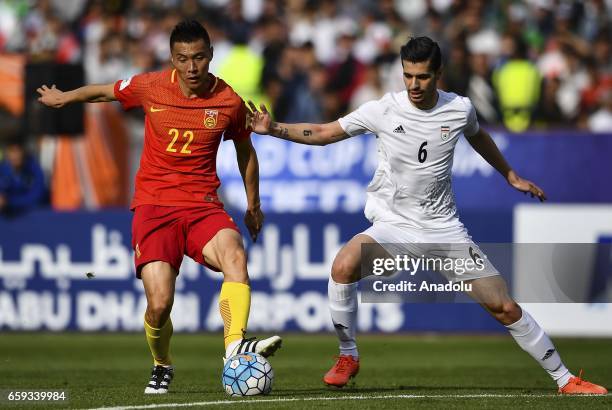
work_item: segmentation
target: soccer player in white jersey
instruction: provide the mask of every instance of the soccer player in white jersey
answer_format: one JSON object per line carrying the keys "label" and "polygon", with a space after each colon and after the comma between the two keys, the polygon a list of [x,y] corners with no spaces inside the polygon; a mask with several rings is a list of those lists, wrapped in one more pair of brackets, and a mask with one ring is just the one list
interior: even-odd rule
{"label": "soccer player in white jersey", "polygon": [[[368,132],[376,134],[379,165],[368,188],[365,214],[373,226],[354,237],[340,250],[333,263],[328,289],[330,312],[340,343],[340,354],[336,363],[322,378],[326,384],[342,387],[359,371],[359,356],[355,337],[357,322],[357,283],[360,278],[361,245],[371,243],[429,243],[466,244],[478,250],[457,215],[451,185],[451,172],[454,148],[458,139],[465,137],[474,149],[505,178],[511,187],[541,200],[546,200],[544,192],[534,183],[520,177],[508,164],[488,133],[479,126],[474,108],[468,98],[438,90],[437,82],[441,74],[441,54],[438,44],[427,37],[410,38],[401,50],[405,91],[387,94],[379,100],[365,103],[355,111],[333,122],[325,124],[288,124],[273,122],[263,105],[258,109],[250,102],[254,132],[309,145],[325,145]],[[466,280],[473,285],[470,295],[484,307],[492,316],[506,327],[517,343],[537,361],[558,385],[559,392],[565,394],[607,394],[606,388],[577,378],[565,367],[551,340],[532,317],[508,295],[506,283],[493,266],[486,270],[448,278],[455,281]]]}

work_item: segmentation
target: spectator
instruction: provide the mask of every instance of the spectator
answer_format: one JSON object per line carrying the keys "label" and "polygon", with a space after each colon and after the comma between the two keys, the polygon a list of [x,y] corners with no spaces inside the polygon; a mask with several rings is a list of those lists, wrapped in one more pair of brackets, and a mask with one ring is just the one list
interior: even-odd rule
{"label": "spectator", "polygon": [[471,71],[468,58],[468,52],[464,42],[460,38],[455,44],[451,45],[449,57],[443,71],[443,81],[446,90],[463,96],[467,95]]}
{"label": "spectator", "polygon": [[370,64],[374,62],[378,56],[387,51],[392,39],[392,32],[390,28],[386,23],[375,20],[375,16],[371,14],[366,14],[362,19],[360,23],[362,34],[356,42],[354,49],[356,58],[361,62],[365,64]]}
{"label": "spectator", "polygon": [[607,92],[601,95],[601,108],[591,115],[588,120],[588,126],[589,130],[593,132],[604,133],[612,133],[612,91],[608,90]]}
{"label": "spectator", "polygon": [[499,98],[503,121],[505,126],[512,131],[519,132],[526,130],[530,126],[532,114],[539,100],[541,78],[536,66],[527,59],[527,50],[525,42],[519,37],[512,37],[506,36],[502,41],[510,58],[494,73],[493,82]]}
{"label": "spectator", "polygon": [[336,54],[332,64],[328,66],[328,86],[329,90],[337,94],[337,102],[341,111],[347,111],[351,98],[356,89],[360,86],[364,79],[365,73],[365,66],[355,56],[353,50],[357,36],[357,27],[355,23],[349,20],[343,20],[338,23],[338,32]]}
{"label": "spectator", "polygon": [[280,65],[282,69],[278,72],[284,81],[281,95],[275,106],[275,112],[280,120],[284,119],[298,121],[304,121],[315,118],[321,121],[323,117],[323,101],[324,91],[327,84],[327,77],[325,69],[316,59],[314,45],[310,42],[298,47],[292,47],[286,48]]}
{"label": "spectator", "polygon": [[567,121],[559,104],[557,96],[558,96],[561,85],[561,79],[557,76],[551,76],[543,80],[541,98],[534,114],[534,124],[539,128],[560,127],[566,124]]}
{"label": "spectator", "polygon": [[498,103],[492,82],[489,62],[486,54],[478,53],[480,54],[472,54],[470,58],[470,73],[468,85],[465,95],[470,98],[477,112],[480,121],[486,124],[493,124],[497,123],[499,118]]}
{"label": "spectator", "polygon": [[585,63],[586,70],[588,75],[588,85],[582,91],[580,99],[580,116],[579,121],[582,126],[586,118],[600,108],[600,102],[603,96],[607,92],[612,91],[612,75],[602,73],[593,58],[588,58]]}
{"label": "spectator", "polygon": [[291,105],[287,114],[286,118],[303,121],[307,121],[313,118],[323,121],[325,118],[323,111],[323,103],[326,81],[326,73],[323,66],[318,65],[309,68],[302,80],[296,84],[298,86],[294,93]]}
{"label": "spectator", "polygon": [[379,68],[379,65],[376,61],[374,64],[367,66],[365,76],[365,81],[357,88],[350,101],[349,111],[354,111],[361,105],[372,100],[378,100],[385,94]]}
{"label": "spectator", "polygon": [[568,45],[564,45],[562,48],[567,64],[568,72],[560,77],[561,81],[560,87],[557,95],[558,103],[562,111],[565,118],[572,120],[576,118],[578,114],[580,101],[582,92],[589,86],[589,76],[582,63],[582,57],[575,49]]}
{"label": "spectator", "polygon": [[599,69],[603,74],[612,75],[612,55],[611,50],[612,36],[609,28],[608,28],[601,31],[597,37],[593,46],[593,56]]}
{"label": "spectator", "polygon": [[287,33],[283,22],[277,18],[269,17],[260,19],[259,25],[259,29],[261,40],[262,55],[264,62],[261,81],[265,89],[270,80],[279,77],[278,71],[281,63],[281,59],[284,51],[287,46]]}
{"label": "spectator", "polygon": [[[19,129],[21,125],[19,118],[15,115],[8,109],[1,104],[0,105],[0,124],[3,124],[0,128],[0,144],[3,145],[6,141],[10,140],[11,136],[19,132]],[[1,155],[0,159],[2,159]]]}
{"label": "spectator", "polygon": [[262,92],[261,82],[264,64],[263,58],[248,46],[249,34],[245,27],[241,27],[237,22],[232,27],[231,37],[230,38],[233,43],[223,62],[219,64],[219,76],[225,80],[244,100],[251,100],[258,105],[261,103],[268,105]]}
{"label": "spectator", "polygon": [[[302,115],[311,122],[343,115],[351,105],[369,95],[404,89],[398,52],[409,36],[429,35],[447,51],[442,88],[470,97],[482,121],[517,131],[528,129],[537,115],[537,128],[564,125],[587,128],[590,115],[602,110],[601,95],[608,90],[612,71],[610,23],[611,0],[520,0],[489,2],[482,0],[294,0],[290,1],[270,0],[171,0],[89,1],[35,0],[0,1],[0,51],[21,53],[30,60],[80,63],[84,65],[88,83],[104,83],[106,78],[126,78],[140,72],[160,69],[168,63],[168,31],[181,18],[195,18],[203,22],[210,31],[215,56],[209,70],[232,84],[243,97],[269,104],[280,119],[286,121],[288,116],[299,122]],[[371,88],[374,70],[375,66],[381,83]],[[539,103],[540,92],[546,92],[546,102]],[[532,69],[535,62],[540,76]],[[359,88],[361,96],[353,96]]]}
{"label": "spectator", "polygon": [[209,68],[210,72],[217,76],[219,76],[220,67],[225,61],[231,50],[232,50],[233,44],[230,40],[221,20],[220,16],[214,15],[210,17],[209,23],[206,24],[206,27],[209,32],[214,52],[214,57]]}
{"label": "spectator", "polygon": [[129,66],[128,55],[123,51],[127,48],[124,37],[116,33],[109,33],[102,38],[99,45],[99,53],[96,57],[89,55],[94,58],[86,65],[87,78],[90,83],[107,83],[113,79],[122,77],[129,72]]}
{"label": "spectator", "polygon": [[46,191],[43,172],[38,162],[33,156],[28,154],[21,141],[11,141],[6,148],[4,161],[0,162],[0,211],[4,214],[13,214],[32,209],[44,204],[46,200]]}
{"label": "spectator", "polygon": [[335,53],[335,41],[338,31],[338,12],[336,2],[331,0],[308,0],[305,3],[302,13],[298,14],[295,19],[295,24],[292,24],[290,35],[291,42],[295,44],[302,44],[308,42],[313,42],[317,59],[323,64],[328,64],[334,59]]}

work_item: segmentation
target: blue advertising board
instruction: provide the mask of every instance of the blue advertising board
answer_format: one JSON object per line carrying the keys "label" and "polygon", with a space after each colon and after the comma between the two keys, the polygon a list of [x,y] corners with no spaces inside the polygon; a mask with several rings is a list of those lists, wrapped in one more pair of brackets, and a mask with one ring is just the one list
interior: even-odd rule
{"label": "blue advertising board", "polygon": [[[253,136],[260,161],[261,193],[266,222],[258,244],[247,243],[248,265],[253,291],[249,327],[251,331],[333,331],[327,306],[327,283],[333,258],[343,243],[369,225],[362,213],[366,187],[376,167],[375,139],[371,136],[356,137],[327,147],[311,147],[262,136]],[[42,330],[133,331],[142,329],[142,317],[146,304],[142,284],[135,278],[130,243],[131,214],[128,210],[62,213],[42,210],[9,219],[0,218],[0,330]],[[512,135],[499,133],[494,138],[513,167],[523,176],[535,181],[544,188],[553,203],[612,203],[609,181],[612,174],[612,135]],[[460,216],[476,242],[512,242],[512,210],[517,203],[535,201],[516,192],[462,140],[458,143],[453,167],[455,192]],[[363,303],[360,308],[359,329],[370,332],[425,331],[497,331],[504,330],[477,305]],[[219,331],[223,328],[217,302],[222,276],[185,258],[179,275],[173,314],[174,327],[178,331]],[[223,186],[222,197],[234,219],[241,222],[240,210],[245,204],[243,183],[239,175],[232,144],[225,143],[219,153],[218,167]]]}
{"label": "blue advertising board", "polygon": [[[141,329],[146,301],[141,282],[135,278],[130,243],[131,212],[120,211],[60,213],[49,211],[38,211],[10,220],[0,219],[0,330],[32,330],[133,331]],[[327,304],[327,283],[333,258],[341,246],[356,233],[366,228],[368,223],[361,214],[269,214],[259,242],[247,244],[248,266],[253,290],[249,330],[254,331],[295,331],[318,332],[332,330]],[[428,330],[479,331],[497,329],[496,323],[477,306],[375,304],[363,303],[360,308],[359,330],[371,332],[387,332]],[[223,326],[217,305],[222,275],[204,268],[185,257],[179,276],[173,314],[175,331],[220,331]]]}
{"label": "blue advertising board", "polygon": [[[301,145],[270,137],[254,135],[253,139],[260,161],[261,193],[264,210],[281,213],[320,212],[324,213],[347,212],[362,212],[365,200],[365,190],[377,166],[375,138],[371,135],[358,136],[325,147]],[[612,203],[612,192],[609,181],[612,176],[612,134],[555,133],[539,134],[512,134],[496,132],[491,134],[505,157],[518,174],[535,182],[544,189],[551,202],[568,203]],[[458,209],[512,209],[516,204],[532,200],[511,189],[501,176],[470,147],[463,137],[456,145],[453,167],[453,186]],[[221,144],[218,160],[218,170],[223,183],[223,196],[229,207],[243,208],[245,203],[244,189],[237,167],[232,144]]]}

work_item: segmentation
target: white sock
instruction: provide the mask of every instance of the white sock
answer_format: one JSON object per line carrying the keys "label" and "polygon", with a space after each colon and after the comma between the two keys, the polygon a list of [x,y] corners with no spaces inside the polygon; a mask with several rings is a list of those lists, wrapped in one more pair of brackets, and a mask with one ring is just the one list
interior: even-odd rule
{"label": "white sock", "polygon": [[329,306],[333,323],[340,342],[340,354],[347,355],[351,355],[356,358],[359,358],[355,336],[356,332],[358,303],[357,298],[357,287],[358,283],[342,284],[337,283],[330,277],[328,285],[328,292]]}
{"label": "white sock", "polygon": [[514,323],[506,326],[513,337],[521,348],[530,354],[548,373],[557,383],[559,387],[563,387],[569,380],[572,375],[562,362],[560,356],[556,350],[551,340],[532,317],[523,308],[521,319]]}

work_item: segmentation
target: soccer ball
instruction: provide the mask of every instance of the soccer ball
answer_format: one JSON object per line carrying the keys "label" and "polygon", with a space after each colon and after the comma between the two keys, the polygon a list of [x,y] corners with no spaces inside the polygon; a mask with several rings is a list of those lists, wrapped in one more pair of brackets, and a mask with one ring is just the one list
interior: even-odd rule
{"label": "soccer ball", "polygon": [[231,396],[250,396],[270,393],[274,377],[274,372],[269,362],[261,355],[249,352],[243,354],[239,354],[232,357],[226,362],[223,369],[222,380],[223,387],[227,394]]}

